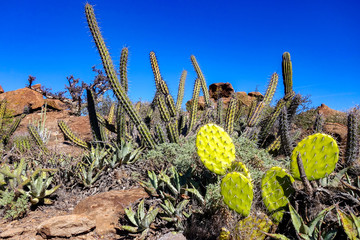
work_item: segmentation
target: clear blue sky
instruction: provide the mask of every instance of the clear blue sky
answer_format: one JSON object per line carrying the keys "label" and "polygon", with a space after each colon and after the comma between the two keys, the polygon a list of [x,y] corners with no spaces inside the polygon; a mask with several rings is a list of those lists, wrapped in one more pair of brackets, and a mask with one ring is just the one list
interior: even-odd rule
{"label": "clear blue sky", "polygon": [[[190,99],[194,81],[196,76],[190,61],[190,55],[195,55],[206,78],[208,85],[217,82],[230,82],[237,91],[253,92],[256,88],[264,92],[270,76],[274,71],[281,75],[281,56],[284,51],[290,52],[293,63],[294,90],[304,95],[311,95],[314,107],[324,103],[334,109],[345,110],[360,103],[360,0],[329,0],[255,1],[151,0],[123,0],[111,1],[89,0],[89,4],[94,4],[95,12],[114,62],[118,67],[121,48],[125,46],[130,47],[128,75],[130,82],[130,96],[133,101],[141,99],[150,101],[154,95],[155,89],[149,58],[149,51],[155,51],[158,59],[162,76],[167,82],[174,97],[176,97],[179,78],[183,69],[189,70],[186,84],[185,101]],[[85,1],[69,0],[55,1],[27,0],[7,1],[3,0],[0,4],[1,37],[0,42],[0,85],[7,91],[24,87],[27,82],[28,75],[37,76],[36,82],[60,92],[67,83],[66,76],[72,75],[90,84],[95,75],[90,69],[94,65],[101,69],[101,61],[87,26],[84,11]],[[275,98],[283,97],[283,87],[281,81]]]}

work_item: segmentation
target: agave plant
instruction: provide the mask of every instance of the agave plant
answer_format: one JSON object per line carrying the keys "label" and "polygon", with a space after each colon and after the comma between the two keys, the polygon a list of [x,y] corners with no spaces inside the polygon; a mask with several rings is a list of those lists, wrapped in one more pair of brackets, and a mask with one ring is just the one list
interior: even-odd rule
{"label": "agave plant", "polygon": [[109,158],[106,159],[107,163],[111,168],[115,168],[123,164],[130,164],[136,162],[139,158],[143,150],[143,148],[139,148],[133,149],[132,143],[121,140],[118,144],[116,142],[112,144],[112,150],[114,154]]}
{"label": "agave plant", "polygon": [[49,189],[52,183],[53,178],[53,174],[49,172],[52,172],[56,170],[48,169],[42,169],[42,170],[38,172],[29,179],[31,179],[27,185],[22,189],[18,190],[23,194],[28,196],[32,205],[35,205],[39,203],[50,204],[52,204],[52,202],[48,197],[58,189],[61,185],[58,185],[54,187]]}
{"label": "agave plant", "polygon": [[134,211],[131,207],[125,210],[126,215],[130,221],[134,226],[123,225],[121,229],[128,231],[132,233],[141,233],[141,234],[138,239],[145,239],[150,229],[151,224],[155,219],[159,211],[159,208],[155,208],[152,206],[148,209],[147,213],[145,212],[144,205],[144,199],[139,203],[138,208],[136,214]]}

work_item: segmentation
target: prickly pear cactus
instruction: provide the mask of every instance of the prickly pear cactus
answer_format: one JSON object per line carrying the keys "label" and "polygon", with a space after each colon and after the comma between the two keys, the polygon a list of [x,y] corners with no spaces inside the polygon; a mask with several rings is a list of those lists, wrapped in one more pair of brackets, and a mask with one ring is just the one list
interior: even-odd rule
{"label": "prickly pear cactus", "polygon": [[250,180],[241,173],[237,172],[231,172],[226,175],[222,180],[221,185],[221,194],[225,203],[232,209],[245,217],[249,215],[253,198],[253,186]]}
{"label": "prickly pear cactus", "polygon": [[297,163],[297,157],[299,153],[300,153],[306,175],[309,180],[316,180],[324,177],[328,175],[333,172],[338,161],[339,157],[339,149],[337,144],[335,140],[329,135],[320,133],[316,133],[307,137],[298,143],[298,144],[294,149],[292,153],[291,159],[291,163],[290,167],[292,176],[296,179],[300,179],[300,175]]}
{"label": "prickly pear cactus", "polygon": [[237,223],[234,232],[233,236],[234,235],[233,239],[236,240],[262,240],[266,237],[265,233],[269,232],[270,229],[273,223],[272,222],[267,216],[267,215],[262,213],[257,215],[253,214],[250,215]]}
{"label": "prickly pear cactus", "polygon": [[236,172],[240,172],[241,173],[251,181],[252,181],[250,173],[246,166],[242,162],[238,161],[233,161],[231,167],[231,172],[236,171]]}
{"label": "prickly pear cactus", "polygon": [[224,130],[224,129],[214,124],[206,124],[200,128],[197,134],[196,142],[197,152],[203,164],[211,171],[219,175],[223,175],[226,173],[227,169],[231,167],[231,164],[235,158],[235,148],[231,138]]}
{"label": "prickly pear cactus", "polygon": [[285,170],[280,167],[271,167],[265,174],[262,179],[261,183],[262,195],[263,201],[266,207],[271,214],[272,218],[275,222],[280,222],[282,219],[285,209],[284,209],[287,205],[289,201],[288,198],[293,194],[294,190],[292,184],[294,181],[293,177],[286,172]]}

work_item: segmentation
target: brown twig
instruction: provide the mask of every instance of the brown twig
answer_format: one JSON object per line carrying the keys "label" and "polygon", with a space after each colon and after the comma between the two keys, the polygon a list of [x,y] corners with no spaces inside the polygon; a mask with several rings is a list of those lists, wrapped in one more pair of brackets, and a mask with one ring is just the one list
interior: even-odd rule
{"label": "brown twig", "polygon": [[301,158],[300,153],[299,153],[297,157],[297,164],[299,169],[300,175],[300,177],[303,183],[305,188],[305,192],[311,197],[313,196],[313,188],[312,188],[310,183],[307,177],[304,169],[303,162]]}

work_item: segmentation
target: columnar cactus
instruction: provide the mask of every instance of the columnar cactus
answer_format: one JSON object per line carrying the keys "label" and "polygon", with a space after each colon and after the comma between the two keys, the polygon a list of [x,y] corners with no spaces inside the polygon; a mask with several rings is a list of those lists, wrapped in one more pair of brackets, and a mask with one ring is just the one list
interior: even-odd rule
{"label": "columnar cactus", "polygon": [[187,130],[187,134],[189,134],[194,126],[196,121],[197,116],[198,104],[200,89],[200,80],[198,77],[195,81],[192,98],[190,113],[190,116],[189,125]]}
{"label": "columnar cactus", "polygon": [[180,113],[181,107],[183,101],[185,85],[186,75],[187,77],[187,71],[185,70],[183,70],[181,75],[179,83],[177,99],[176,104],[176,112],[179,113]]}
{"label": "columnar cactus", "polygon": [[103,38],[100,32],[98,24],[96,20],[93,8],[90,4],[86,4],[85,9],[86,16],[88,23],[89,28],[96,44],[98,50],[107,76],[110,84],[114,92],[120,103],[124,108],[130,118],[136,126],[140,134],[145,141],[147,146],[154,149],[155,144],[153,140],[149,130],[143,122],[138,114],[135,110],[133,106],[124,89],[119,82],[113,63]]}
{"label": "columnar cactus", "polygon": [[232,98],[229,103],[228,108],[226,113],[225,126],[226,131],[230,134],[233,132],[234,124],[235,112],[237,105],[237,100],[234,98]]}
{"label": "columnar cactus", "polygon": [[292,64],[291,60],[290,55],[288,52],[284,52],[282,56],[282,73],[285,91],[285,100],[289,99],[291,96],[293,91],[292,86],[293,86],[292,75]]}
{"label": "columnar cactus", "polygon": [[282,218],[285,211],[285,208],[289,202],[289,197],[294,193],[294,189],[292,185],[294,181],[293,177],[280,167],[273,167],[267,171],[263,177],[261,181],[262,196],[264,204],[275,222],[281,222]]}
{"label": "columnar cactus", "polygon": [[301,158],[303,162],[305,173],[309,181],[316,180],[325,177],[334,171],[337,162],[339,158],[339,150],[338,146],[336,142],[331,136],[324,134],[320,133],[316,133],[307,137],[298,143],[298,144],[294,149],[291,158],[291,173],[294,178],[300,180],[300,175],[297,162],[297,157],[300,153]]}
{"label": "columnar cactus", "polygon": [[210,106],[211,102],[210,103],[210,98],[208,90],[204,76],[200,68],[194,55],[191,55],[191,61],[197,74],[197,76],[200,80],[201,87],[204,94],[204,96],[205,102],[207,106]]}
{"label": "columnar cactus", "polygon": [[356,112],[352,111],[348,116],[348,131],[347,140],[346,159],[346,163],[349,165],[353,165],[351,164],[355,163],[359,156],[359,147],[358,126],[358,118]]}
{"label": "columnar cactus", "polygon": [[70,140],[77,145],[83,148],[88,149],[89,149],[90,145],[86,142],[75,136],[75,134],[74,134],[63,120],[60,120],[58,123],[58,125],[61,131],[62,131],[66,138]]}

